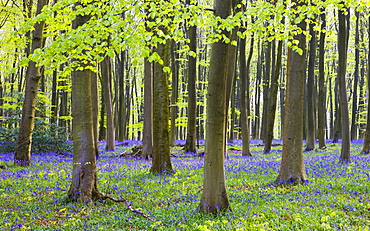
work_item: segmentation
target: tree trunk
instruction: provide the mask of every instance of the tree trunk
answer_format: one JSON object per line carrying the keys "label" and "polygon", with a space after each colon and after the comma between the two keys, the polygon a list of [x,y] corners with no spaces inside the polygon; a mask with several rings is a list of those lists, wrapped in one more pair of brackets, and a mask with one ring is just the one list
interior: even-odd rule
{"label": "tree trunk", "polygon": [[[68,92],[66,89],[67,85],[65,80],[61,81],[59,86],[61,87],[60,96],[60,101],[59,116],[58,125],[63,128],[65,134],[68,130],[67,128],[68,124],[66,118],[69,114],[68,107],[69,98],[68,96]],[[64,136],[65,140],[67,140],[67,136]],[[61,68],[62,70],[62,67]]]}
{"label": "tree trunk", "polygon": [[[73,152],[74,156],[73,161],[72,182],[68,191],[68,197],[77,200],[87,203],[100,198],[101,196],[97,188],[96,158],[95,156],[96,150],[93,125],[92,110],[91,79],[92,70],[84,70],[82,71],[74,71],[72,74],[72,94],[73,132]],[[79,18],[83,18],[83,16],[78,16],[76,21],[79,21]]]}
{"label": "tree trunk", "polygon": [[321,22],[322,20],[320,36],[319,49],[319,84],[318,89],[319,87],[318,100],[318,131],[319,149],[325,149],[326,147],[325,134],[325,65],[324,67],[325,59],[325,39],[326,35],[325,31],[326,29],[326,14],[322,12],[321,17]]}
{"label": "tree trunk", "polygon": [[[364,145],[362,149],[362,153],[367,154],[369,154],[370,152],[370,96],[368,93],[367,117],[366,130],[365,134]],[[367,69],[367,86],[368,92],[370,89],[370,52],[368,52],[367,63],[368,68]],[[370,38],[370,27],[368,27],[368,34]],[[368,21],[368,25],[370,25],[370,17],[369,15]],[[370,48],[370,39],[369,41],[369,50]]]}
{"label": "tree trunk", "polygon": [[358,121],[361,121],[359,125],[359,139],[364,139],[364,138],[366,131],[366,122],[366,104],[365,106],[366,95],[365,91],[367,86],[365,86],[366,73],[366,63],[365,59],[362,59],[361,64],[361,72],[359,84],[359,102]]}
{"label": "tree trunk", "polygon": [[153,134],[152,136],[153,128],[153,93],[152,95],[153,89],[153,64],[146,59],[148,58],[145,58],[144,63],[144,118],[143,125],[144,123],[143,134],[143,142],[142,140],[143,145],[142,152],[141,156],[147,159],[152,156],[153,150]]}
{"label": "tree trunk", "polygon": [[106,150],[114,151],[115,149],[115,130],[114,126],[113,109],[112,101],[111,84],[112,76],[111,78],[112,73],[111,68],[111,61],[110,57],[106,56],[102,62],[101,64],[102,84],[104,96],[104,100],[106,112],[107,128],[107,137]]}
{"label": "tree trunk", "polygon": [[354,81],[353,90],[352,109],[351,130],[351,140],[352,140],[356,139],[357,132],[358,104],[358,96],[357,98],[358,92],[359,73],[360,59],[360,48],[359,29],[360,13],[361,12],[357,11],[355,12],[356,16],[356,21],[355,42],[355,67],[354,78],[353,83]]}
{"label": "tree trunk", "polygon": [[339,85],[339,78],[336,78],[335,83],[334,92],[335,102],[334,100],[335,112],[335,119],[333,129],[333,138],[332,143],[338,143],[339,141],[340,134],[341,130],[341,108],[339,97],[339,89],[338,91]]}
{"label": "tree trunk", "polygon": [[[189,56],[188,65],[188,117],[187,130],[186,141],[184,149],[186,153],[187,152],[196,153],[196,104],[197,100],[196,83],[196,78],[197,58],[193,56]],[[196,26],[191,26],[188,31],[190,41],[189,45],[190,47],[190,51],[193,51],[196,55],[197,47],[197,30]],[[191,1],[187,0],[188,5]]]}
{"label": "tree trunk", "polygon": [[[290,48],[288,49],[287,68],[287,82],[285,114],[284,129],[283,143],[282,158],[280,170],[277,180],[278,183],[282,183],[303,182],[307,180],[304,164],[302,151],[303,131],[303,114],[305,79],[305,75],[306,67],[305,63],[306,39],[306,35],[302,34],[294,35],[294,39],[299,41],[298,47],[304,52],[301,55]],[[306,23],[304,19],[297,25],[304,31],[306,30]],[[294,7],[302,6],[304,3],[297,0],[293,0],[297,5]]]}
{"label": "tree trunk", "polygon": [[[260,87],[255,87],[255,109],[254,107],[255,114],[253,126],[252,131],[252,138],[255,139],[259,139],[260,137],[260,97],[261,99],[260,92]],[[258,42],[258,49],[259,57],[257,62],[256,81],[256,86],[260,86],[261,80],[262,71],[263,55],[263,49],[260,49],[260,42]]]}
{"label": "tree trunk", "polygon": [[[85,70],[72,72],[72,103],[73,125],[73,162],[72,179],[70,187],[68,191],[68,197],[72,199],[88,203],[94,200],[101,199],[102,195],[97,188],[97,179],[95,149],[95,142],[93,125],[92,100],[92,71],[86,68]],[[86,23],[90,19],[90,15],[77,15],[75,20],[73,22],[73,30]]]}
{"label": "tree trunk", "polygon": [[[229,45],[219,41],[212,46],[208,88],[207,99],[207,122],[206,149],[204,157],[204,173],[203,192],[198,209],[202,212],[208,214],[215,214],[220,211],[230,210],[230,206],[227,194],[225,178],[224,161],[226,111],[226,96],[227,74],[229,50]],[[231,0],[215,0],[214,5],[215,15],[226,19],[231,13]],[[225,30],[224,34],[228,37],[230,36]]]}
{"label": "tree trunk", "polygon": [[[280,85],[280,111],[281,117],[280,119],[281,123],[280,125],[281,131],[280,135],[281,139],[282,139],[284,135],[284,121],[285,115],[284,117],[285,111],[285,91],[286,87],[285,78],[281,78]],[[286,73],[282,73],[282,76],[286,75],[284,74]]]}
{"label": "tree trunk", "polygon": [[307,89],[307,124],[306,147],[305,151],[312,151],[315,147],[315,140],[316,136],[315,131],[315,118],[314,114],[315,92],[314,94],[315,88],[315,71],[316,49],[316,45],[317,41],[316,36],[316,32],[314,29],[314,25],[312,22],[309,26],[310,35],[312,36],[309,45],[309,62],[308,66]]}
{"label": "tree trunk", "polygon": [[118,134],[117,135],[117,140],[122,143],[125,139],[125,129],[124,125],[125,117],[125,110],[124,83],[124,71],[125,55],[125,51],[120,52],[120,57],[118,63],[117,79],[118,85],[118,91],[116,94],[118,97],[117,104],[118,108],[117,115],[117,130]]}
{"label": "tree trunk", "polygon": [[57,73],[56,69],[53,73],[52,86],[51,93],[52,91],[51,100],[51,115],[50,122],[52,123],[56,123],[58,115],[58,95],[57,84],[58,86],[57,77]]}
{"label": "tree trunk", "polygon": [[[229,114],[230,105],[230,101],[232,93],[232,90],[234,86],[235,72],[236,68],[237,52],[237,46],[236,46],[229,44],[230,48],[229,47],[228,65],[227,69],[226,96],[226,109],[225,132],[226,133],[225,140],[226,138],[227,140],[227,134],[229,122],[228,116]],[[238,39],[237,33],[238,29],[236,26],[230,36],[230,40],[233,41],[237,41]],[[227,144],[226,140],[225,141],[225,153],[227,156]]]}
{"label": "tree trunk", "polygon": [[240,108],[241,112],[240,115],[241,125],[242,147],[242,156],[252,156],[250,150],[250,134],[248,117],[250,100],[249,99],[249,75],[250,71],[249,70],[252,57],[253,53],[254,39],[254,34],[251,35],[251,40],[249,53],[247,63],[246,60],[246,38],[240,40],[240,52],[239,56],[240,72],[241,85],[240,86],[241,91],[240,98]]}
{"label": "tree trunk", "polygon": [[177,133],[176,121],[178,110],[177,102],[178,98],[179,72],[179,68],[177,59],[178,59],[176,52],[177,52],[177,48],[176,50],[177,45],[175,41],[171,41],[171,64],[172,82],[171,86],[172,86],[171,94],[170,119],[171,120],[170,127],[170,145],[174,145],[176,139]]}
{"label": "tree trunk", "polygon": [[350,140],[349,117],[348,102],[347,98],[346,75],[347,58],[348,40],[348,25],[346,20],[346,16],[343,11],[339,8],[338,17],[339,22],[338,39],[338,71],[339,85],[340,107],[341,113],[342,135],[342,144],[340,158],[340,162],[350,162]]}
{"label": "tree trunk", "polygon": [[149,170],[153,173],[173,173],[170,157],[169,123],[168,125],[169,117],[169,96],[168,81],[169,73],[163,70],[164,67],[169,67],[170,63],[169,61],[170,45],[169,40],[164,44],[158,44],[155,50],[162,59],[164,64],[154,63],[153,88],[153,137],[156,137],[153,140],[153,156],[151,170]]}
{"label": "tree trunk", "polygon": [[99,137],[98,138],[99,132],[99,96],[98,79],[98,75],[96,72],[92,72],[91,75],[91,83],[92,103],[92,113],[93,127],[94,137],[95,153],[97,159],[99,155],[98,147]]}
{"label": "tree trunk", "polygon": [[[30,61],[26,74],[26,83],[25,98],[23,103],[22,112],[22,118],[20,126],[19,131],[16,150],[14,156],[14,165],[19,166],[29,166],[31,161],[31,156],[32,134],[34,127],[34,123],[36,103],[37,96],[39,85],[39,81],[42,75],[42,67],[37,67],[35,62]],[[34,32],[33,30],[32,35],[31,54],[37,49],[42,47],[43,43],[43,32],[45,24],[44,20],[39,22],[37,24],[36,22]],[[48,0],[38,0],[37,6],[36,15],[40,14],[43,7],[48,4]]]}
{"label": "tree trunk", "polygon": [[271,84],[270,96],[269,98],[267,112],[266,117],[266,129],[265,142],[264,153],[270,153],[273,138],[274,128],[275,117],[277,104],[277,95],[279,87],[279,79],[282,62],[283,41],[279,41],[278,44],[278,50],[275,68],[272,75]]}
{"label": "tree trunk", "polygon": [[266,54],[265,55],[265,71],[263,75],[263,100],[261,126],[261,133],[260,137],[265,143],[266,137],[266,129],[267,117],[269,93],[271,66],[271,50],[272,46],[271,42],[267,42],[267,46],[265,49]]}
{"label": "tree trunk", "polygon": [[106,139],[106,129],[107,131],[105,124],[105,111],[106,113],[105,106],[106,108],[104,101],[104,95],[102,91],[101,93],[101,102],[100,111],[99,130],[99,135],[98,140],[101,141]]}
{"label": "tree trunk", "polygon": [[[228,142],[233,143],[234,141],[234,136],[236,117],[236,103],[237,85],[237,78],[234,77],[234,80],[232,86],[231,92],[230,107],[230,125],[228,129],[227,127],[226,130],[227,131],[229,129],[228,138]],[[236,71],[236,67],[235,69],[235,73]],[[235,77],[236,75],[236,73],[234,75]],[[237,62],[234,63],[237,64]]]}

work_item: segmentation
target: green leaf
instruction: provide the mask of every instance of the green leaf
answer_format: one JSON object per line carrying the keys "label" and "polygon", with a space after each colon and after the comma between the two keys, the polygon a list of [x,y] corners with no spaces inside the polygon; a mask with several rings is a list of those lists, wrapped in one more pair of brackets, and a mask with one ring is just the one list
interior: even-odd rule
{"label": "green leaf", "polygon": [[167,73],[171,73],[171,71],[170,67],[165,66],[164,68],[163,66],[163,72]]}

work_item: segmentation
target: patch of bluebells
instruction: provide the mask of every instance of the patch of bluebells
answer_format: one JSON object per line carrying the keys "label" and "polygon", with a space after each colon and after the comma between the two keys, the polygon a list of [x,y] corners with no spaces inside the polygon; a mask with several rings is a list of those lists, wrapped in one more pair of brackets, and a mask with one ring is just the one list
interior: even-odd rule
{"label": "patch of bluebells", "polygon": [[[165,228],[175,230],[183,226],[185,230],[205,226],[212,230],[243,229],[247,230],[251,227],[260,227],[265,229],[312,230],[322,229],[323,224],[339,230],[355,230],[360,219],[363,224],[370,224],[362,214],[368,212],[370,200],[367,194],[370,190],[368,183],[370,177],[369,156],[352,154],[350,164],[339,164],[339,148],[328,146],[326,151],[313,151],[304,153],[305,166],[309,182],[305,185],[279,187],[273,184],[279,171],[281,159],[281,146],[277,147],[273,153],[267,155],[258,149],[252,149],[252,157],[242,157],[240,151],[231,152],[225,162],[225,169],[229,196],[234,213],[228,213],[224,216],[207,223],[208,217],[204,218],[195,212],[202,192],[203,158],[196,155],[171,159],[175,174],[171,175],[154,175],[148,174],[152,163],[147,160],[112,156],[105,152],[97,162],[98,174],[98,186],[102,192],[118,198],[124,198],[132,202],[133,206],[140,208],[161,224],[153,224],[129,212],[122,212],[122,205],[112,205],[96,204],[87,215],[80,215],[80,208],[73,208],[73,204],[66,205],[62,201],[71,179],[71,168],[72,158],[51,153],[32,154],[32,168],[7,169],[0,172],[0,186],[8,192],[15,192],[1,205],[8,211],[15,211],[20,217],[29,212],[33,217],[26,217],[23,224],[8,216],[0,222],[12,224],[14,229],[18,225],[40,224],[42,220],[55,220],[69,228],[75,227],[91,229],[117,225],[116,221],[120,221],[118,229],[133,227],[143,229]],[[129,147],[142,143],[139,141],[126,141],[122,143],[116,143],[117,147]],[[12,162],[13,155],[0,154],[0,161]],[[250,140],[252,148],[262,143],[262,140]],[[241,140],[235,140],[231,145],[241,146]],[[71,213],[65,214],[59,211],[64,208]],[[71,221],[77,217],[81,220],[75,224]],[[98,145],[104,150],[105,141]],[[355,141],[353,145],[361,145],[361,141]],[[282,140],[273,140],[277,144],[281,144]],[[59,226],[54,230],[63,230],[63,226]],[[176,144],[182,145],[185,141],[177,141]],[[113,218],[108,221],[102,221],[102,216],[106,219]],[[302,219],[314,221],[309,224]],[[55,217],[53,213],[63,217]],[[29,202],[22,198],[29,198]],[[0,214],[5,210],[0,210]]]}

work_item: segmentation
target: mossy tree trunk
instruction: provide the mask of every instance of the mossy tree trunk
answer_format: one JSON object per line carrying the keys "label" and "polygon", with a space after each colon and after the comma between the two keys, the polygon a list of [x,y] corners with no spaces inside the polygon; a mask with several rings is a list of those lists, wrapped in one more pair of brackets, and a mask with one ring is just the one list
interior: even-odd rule
{"label": "mossy tree trunk", "polygon": [[154,63],[153,83],[153,154],[151,170],[149,170],[153,173],[172,173],[173,171],[170,156],[169,124],[169,92],[168,85],[169,73],[164,71],[164,67],[169,67],[170,45],[169,40],[164,44],[162,43],[157,45],[157,48],[154,49],[157,54],[161,57],[163,61],[163,65],[158,63]]}

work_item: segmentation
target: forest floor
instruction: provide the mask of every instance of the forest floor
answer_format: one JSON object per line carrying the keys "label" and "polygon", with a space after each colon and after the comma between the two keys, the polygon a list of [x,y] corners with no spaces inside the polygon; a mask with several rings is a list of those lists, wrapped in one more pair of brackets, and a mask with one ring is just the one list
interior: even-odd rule
{"label": "forest floor", "polygon": [[[0,230],[218,230],[370,230],[370,155],[361,155],[362,141],[353,141],[351,149],[351,164],[339,164],[340,144],[327,144],[327,149],[304,152],[305,165],[309,181],[302,185],[275,186],[274,182],[278,174],[281,158],[281,146],[274,146],[271,154],[263,154],[263,146],[258,145],[261,141],[251,140],[252,157],[242,157],[240,149],[241,141],[230,144],[233,150],[229,152],[229,157],[225,162],[225,167],[229,200],[233,211],[215,216],[206,216],[196,211],[201,196],[203,177],[203,158],[198,155],[184,154],[180,146],[172,147],[172,163],[176,174],[160,176],[149,174],[151,161],[129,157],[117,157],[121,153],[129,151],[136,142],[117,143],[117,150],[113,152],[102,151],[97,163],[98,171],[98,189],[110,197],[128,199],[132,207],[148,215],[150,220],[129,210],[125,203],[118,203],[111,201],[98,202],[88,205],[70,202],[65,198],[71,179],[72,157],[52,153],[40,153],[32,155],[32,166],[27,168],[12,167],[13,153],[0,154],[0,165],[6,165],[8,169],[0,169]],[[103,150],[104,142],[99,146]],[[282,142],[276,139],[275,143]]]}

